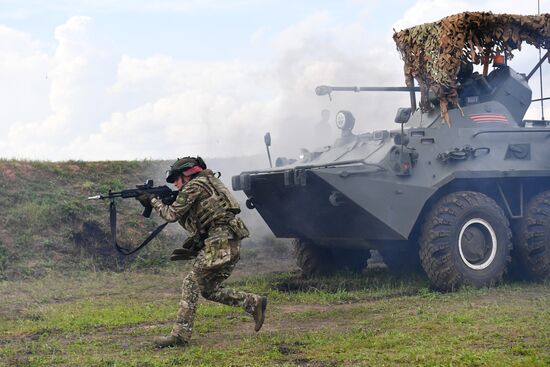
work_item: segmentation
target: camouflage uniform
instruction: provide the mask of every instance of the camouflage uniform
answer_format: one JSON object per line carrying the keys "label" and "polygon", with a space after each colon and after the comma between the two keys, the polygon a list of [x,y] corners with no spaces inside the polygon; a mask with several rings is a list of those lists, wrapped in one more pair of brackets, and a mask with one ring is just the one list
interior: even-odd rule
{"label": "camouflage uniform", "polygon": [[164,205],[160,199],[152,199],[151,204],[162,218],[170,222],[178,222],[192,236],[199,235],[206,238],[203,246],[193,264],[193,268],[183,281],[182,288],[182,295],[176,321],[171,332],[172,336],[179,338],[182,342],[188,342],[192,333],[194,316],[200,293],[205,299],[233,306],[242,306],[246,312],[253,314],[260,296],[236,290],[226,289],[220,284],[229,277],[240,257],[240,240],[248,236],[248,231],[241,219],[235,216],[240,210],[239,206],[233,196],[211,170],[208,169],[200,172],[192,179],[183,186],[175,202],[171,205]]}

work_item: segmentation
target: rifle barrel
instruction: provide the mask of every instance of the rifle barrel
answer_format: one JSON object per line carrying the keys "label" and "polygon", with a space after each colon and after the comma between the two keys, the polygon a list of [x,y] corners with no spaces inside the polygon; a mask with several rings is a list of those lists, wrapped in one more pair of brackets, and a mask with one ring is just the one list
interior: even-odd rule
{"label": "rifle barrel", "polygon": [[110,199],[120,197],[126,198],[123,196],[123,192],[111,192],[106,195],[99,194],[94,196],[91,196],[86,199],[91,200],[97,200]]}

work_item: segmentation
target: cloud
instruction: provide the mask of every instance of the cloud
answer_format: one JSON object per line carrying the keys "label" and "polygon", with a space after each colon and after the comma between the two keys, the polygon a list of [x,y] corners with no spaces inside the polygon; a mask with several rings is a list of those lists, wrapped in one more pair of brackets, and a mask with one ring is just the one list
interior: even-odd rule
{"label": "cloud", "polygon": [[265,39],[267,31],[268,30],[264,27],[262,27],[258,29],[250,36],[250,43],[253,45],[258,45],[262,43]]}
{"label": "cloud", "polygon": [[44,45],[32,39],[30,35],[0,25],[0,81],[0,99],[4,107],[0,111],[0,125],[4,132],[12,126],[20,122],[42,117],[49,112],[49,104],[42,97],[47,94],[50,82],[46,77],[52,61],[44,50]]}
{"label": "cloud", "polygon": [[0,16],[13,19],[25,19],[40,14],[73,14],[77,13],[96,14],[112,14],[127,13],[147,14],[178,13],[187,14],[201,12],[224,12],[242,9],[248,9],[260,5],[263,1],[253,0],[234,0],[230,1],[218,0],[158,0],[154,1],[144,0],[120,0],[116,1],[108,0],[97,0],[93,1],[83,0],[51,0],[46,2],[38,0],[15,1],[1,0],[2,8],[0,11]]}
{"label": "cloud", "polygon": [[[28,101],[39,106],[47,103],[48,108],[42,108],[40,116],[36,114],[28,116],[16,110],[9,110],[12,123],[8,123],[7,133],[2,144],[7,153],[19,157],[34,158],[67,159],[72,157],[62,154],[65,144],[81,134],[86,134],[96,129],[98,119],[108,116],[109,102],[104,91],[111,82],[108,69],[112,64],[106,52],[106,45],[94,38],[92,18],[83,16],[71,17],[66,23],[55,28],[55,38],[57,45],[52,57],[39,52],[40,59],[31,66],[41,71],[40,78],[35,78],[26,87],[31,91],[36,87],[41,88],[41,95],[32,96],[19,96],[20,101]],[[32,41],[25,48],[27,54],[36,55],[36,47]],[[16,62],[21,62],[25,57],[19,56]],[[18,73],[16,78],[21,78],[22,74]],[[32,147],[27,143],[32,141]],[[35,111],[34,105],[30,110]]]}

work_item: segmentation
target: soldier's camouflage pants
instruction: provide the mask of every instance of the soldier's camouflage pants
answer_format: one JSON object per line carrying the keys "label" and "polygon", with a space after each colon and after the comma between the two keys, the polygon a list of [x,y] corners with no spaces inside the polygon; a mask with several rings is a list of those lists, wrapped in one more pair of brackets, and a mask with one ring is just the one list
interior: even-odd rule
{"label": "soldier's camouflage pants", "polygon": [[240,241],[230,240],[224,243],[230,246],[230,258],[222,264],[217,264],[213,268],[209,261],[204,258],[209,256],[201,251],[194,263],[191,272],[184,278],[182,286],[182,295],[176,320],[170,335],[176,336],[184,341],[189,341],[191,337],[195,313],[200,293],[205,299],[228,305],[243,307],[246,312],[253,313],[257,301],[260,296],[240,291],[225,288],[220,284],[229,277],[239,259]]}

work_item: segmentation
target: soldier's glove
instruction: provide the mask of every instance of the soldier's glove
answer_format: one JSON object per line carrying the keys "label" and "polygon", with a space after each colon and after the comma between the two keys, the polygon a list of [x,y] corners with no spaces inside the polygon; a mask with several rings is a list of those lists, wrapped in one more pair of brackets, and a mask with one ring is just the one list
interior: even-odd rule
{"label": "soldier's glove", "polygon": [[197,235],[190,236],[186,239],[182,245],[183,248],[195,251],[200,250],[201,246],[200,235],[195,234]]}
{"label": "soldier's glove", "polygon": [[154,196],[153,195],[149,193],[144,192],[135,197],[141,204],[142,206],[146,207],[146,208],[151,206],[151,200]]}
{"label": "soldier's glove", "polygon": [[178,248],[173,251],[171,256],[170,259],[171,261],[184,260],[188,260],[196,258],[198,254],[198,252],[185,248]]}

